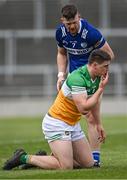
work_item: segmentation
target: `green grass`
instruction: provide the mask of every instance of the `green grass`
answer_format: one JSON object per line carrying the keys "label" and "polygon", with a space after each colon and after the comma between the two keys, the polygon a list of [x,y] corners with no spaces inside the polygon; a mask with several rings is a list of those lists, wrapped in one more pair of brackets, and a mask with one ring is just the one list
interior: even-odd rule
{"label": "green grass", "polygon": [[[127,117],[123,116],[117,117],[103,117],[103,123],[106,130],[107,136],[106,142],[102,145],[101,156],[102,164],[101,168],[97,169],[92,169],[70,170],[67,171],[49,170],[34,169],[30,170],[23,170],[15,169],[11,171],[3,171],[2,166],[7,159],[11,156],[14,150],[20,147],[24,148],[27,152],[31,153],[35,153],[38,149],[46,149],[50,154],[50,151],[47,143],[44,139],[41,129],[41,117],[25,118],[0,118],[0,179],[127,179],[127,144],[126,146],[127,138]],[[83,120],[81,121],[83,129],[85,129],[85,126]]]}

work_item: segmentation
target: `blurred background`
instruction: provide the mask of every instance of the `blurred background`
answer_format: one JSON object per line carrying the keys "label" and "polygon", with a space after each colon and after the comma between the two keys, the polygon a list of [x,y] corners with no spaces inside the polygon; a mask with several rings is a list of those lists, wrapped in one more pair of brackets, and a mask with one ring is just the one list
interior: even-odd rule
{"label": "blurred background", "polygon": [[102,114],[127,114],[127,19],[127,0],[53,0],[0,0],[0,116],[16,116],[18,115],[22,116],[26,115],[30,116],[45,113],[52,102],[57,93],[56,89],[57,73],[56,59],[57,49],[55,38],[55,28],[60,22],[60,12],[62,6],[68,3],[72,3],[76,4],[82,17],[88,20],[92,24],[100,30],[114,51],[115,57],[110,69],[110,80],[105,91],[102,104]]}

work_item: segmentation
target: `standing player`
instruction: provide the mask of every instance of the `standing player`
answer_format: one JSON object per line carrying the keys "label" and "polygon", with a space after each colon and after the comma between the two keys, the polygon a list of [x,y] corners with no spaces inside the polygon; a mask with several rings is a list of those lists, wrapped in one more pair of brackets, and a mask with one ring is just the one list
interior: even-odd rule
{"label": "standing player", "polygon": [[110,55],[105,52],[101,50],[95,50],[90,54],[88,65],[83,66],[72,72],[68,77],[64,83],[55,100],[52,106],[50,107],[48,112],[43,119],[42,126],[45,137],[49,144],[50,148],[53,153],[53,157],[52,155],[47,156],[31,155],[28,154],[22,149],[17,150],[13,157],[7,160],[3,168],[5,170],[10,170],[22,164],[31,164],[39,167],[45,169],[72,169],[77,166],[83,168],[93,167],[95,165],[91,150],[90,146],[84,133],[81,129],[79,122],[82,114],[86,114],[90,112],[95,117],[94,122],[98,133],[99,141],[104,141],[105,137],[105,132],[102,130],[99,111],[97,111],[100,98],[108,81],[108,71],[111,60]]}
{"label": "standing player", "polygon": [[[58,69],[58,73],[57,90],[59,91],[61,87],[61,85],[65,79],[67,75],[67,68],[69,65],[69,73],[70,73],[79,67],[80,67],[88,63],[88,58],[91,53],[94,49],[100,49],[105,51],[110,55],[113,60],[114,56],[114,55],[110,47],[100,32],[85,20],[80,18],[80,15],[77,9],[74,5],[66,5],[61,9],[62,16],[61,18],[62,24],[59,25],[56,31],[56,39],[58,47],[57,60]],[[90,113],[89,112],[86,116],[88,127],[88,134],[89,142],[91,146],[93,153],[94,160],[97,162],[98,166],[100,165],[100,144],[98,140],[98,134],[95,128],[94,119],[96,118]],[[99,103],[96,112],[100,111],[100,105]]]}

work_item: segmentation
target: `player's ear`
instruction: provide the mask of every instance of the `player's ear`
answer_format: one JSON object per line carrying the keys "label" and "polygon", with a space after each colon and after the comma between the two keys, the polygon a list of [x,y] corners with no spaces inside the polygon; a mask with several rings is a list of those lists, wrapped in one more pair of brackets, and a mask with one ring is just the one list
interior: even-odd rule
{"label": "player's ear", "polygon": [[60,19],[63,24],[64,19],[62,16]]}
{"label": "player's ear", "polygon": [[98,64],[94,61],[93,64],[95,66]]}
{"label": "player's ear", "polygon": [[93,66],[96,70],[96,68],[98,64],[97,62],[93,62]]}
{"label": "player's ear", "polygon": [[81,16],[78,12],[78,16],[80,20]]}

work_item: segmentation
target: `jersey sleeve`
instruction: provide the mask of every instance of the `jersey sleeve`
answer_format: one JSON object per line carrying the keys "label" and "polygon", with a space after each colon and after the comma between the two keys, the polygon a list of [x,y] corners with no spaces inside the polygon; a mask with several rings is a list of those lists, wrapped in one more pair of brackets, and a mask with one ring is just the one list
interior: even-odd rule
{"label": "jersey sleeve", "polygon": [[56,29],[55,39],[56,39],[57,44],[59,47],[63,47],[62,39],[62,35],[61,28],[60,27]]}
{"label": "jersey sleeve", "polygon": [[83,77],[82,77],[77,73],[72,73],[72,75],[71,73],[67,79],[66,83],[67,85],[71,90],[71,94],[80,94],[84,93],[87,94],[85,83]]}
{"label": "jersey sleeve", "polygon": [[101,48],[105,43],[105,39],[102,35],[101,32],[91,25],[89,23],[89,30],[90,28],[89,34],[90,32],[89,37],[89,41],[91,45],[95,48]]}

